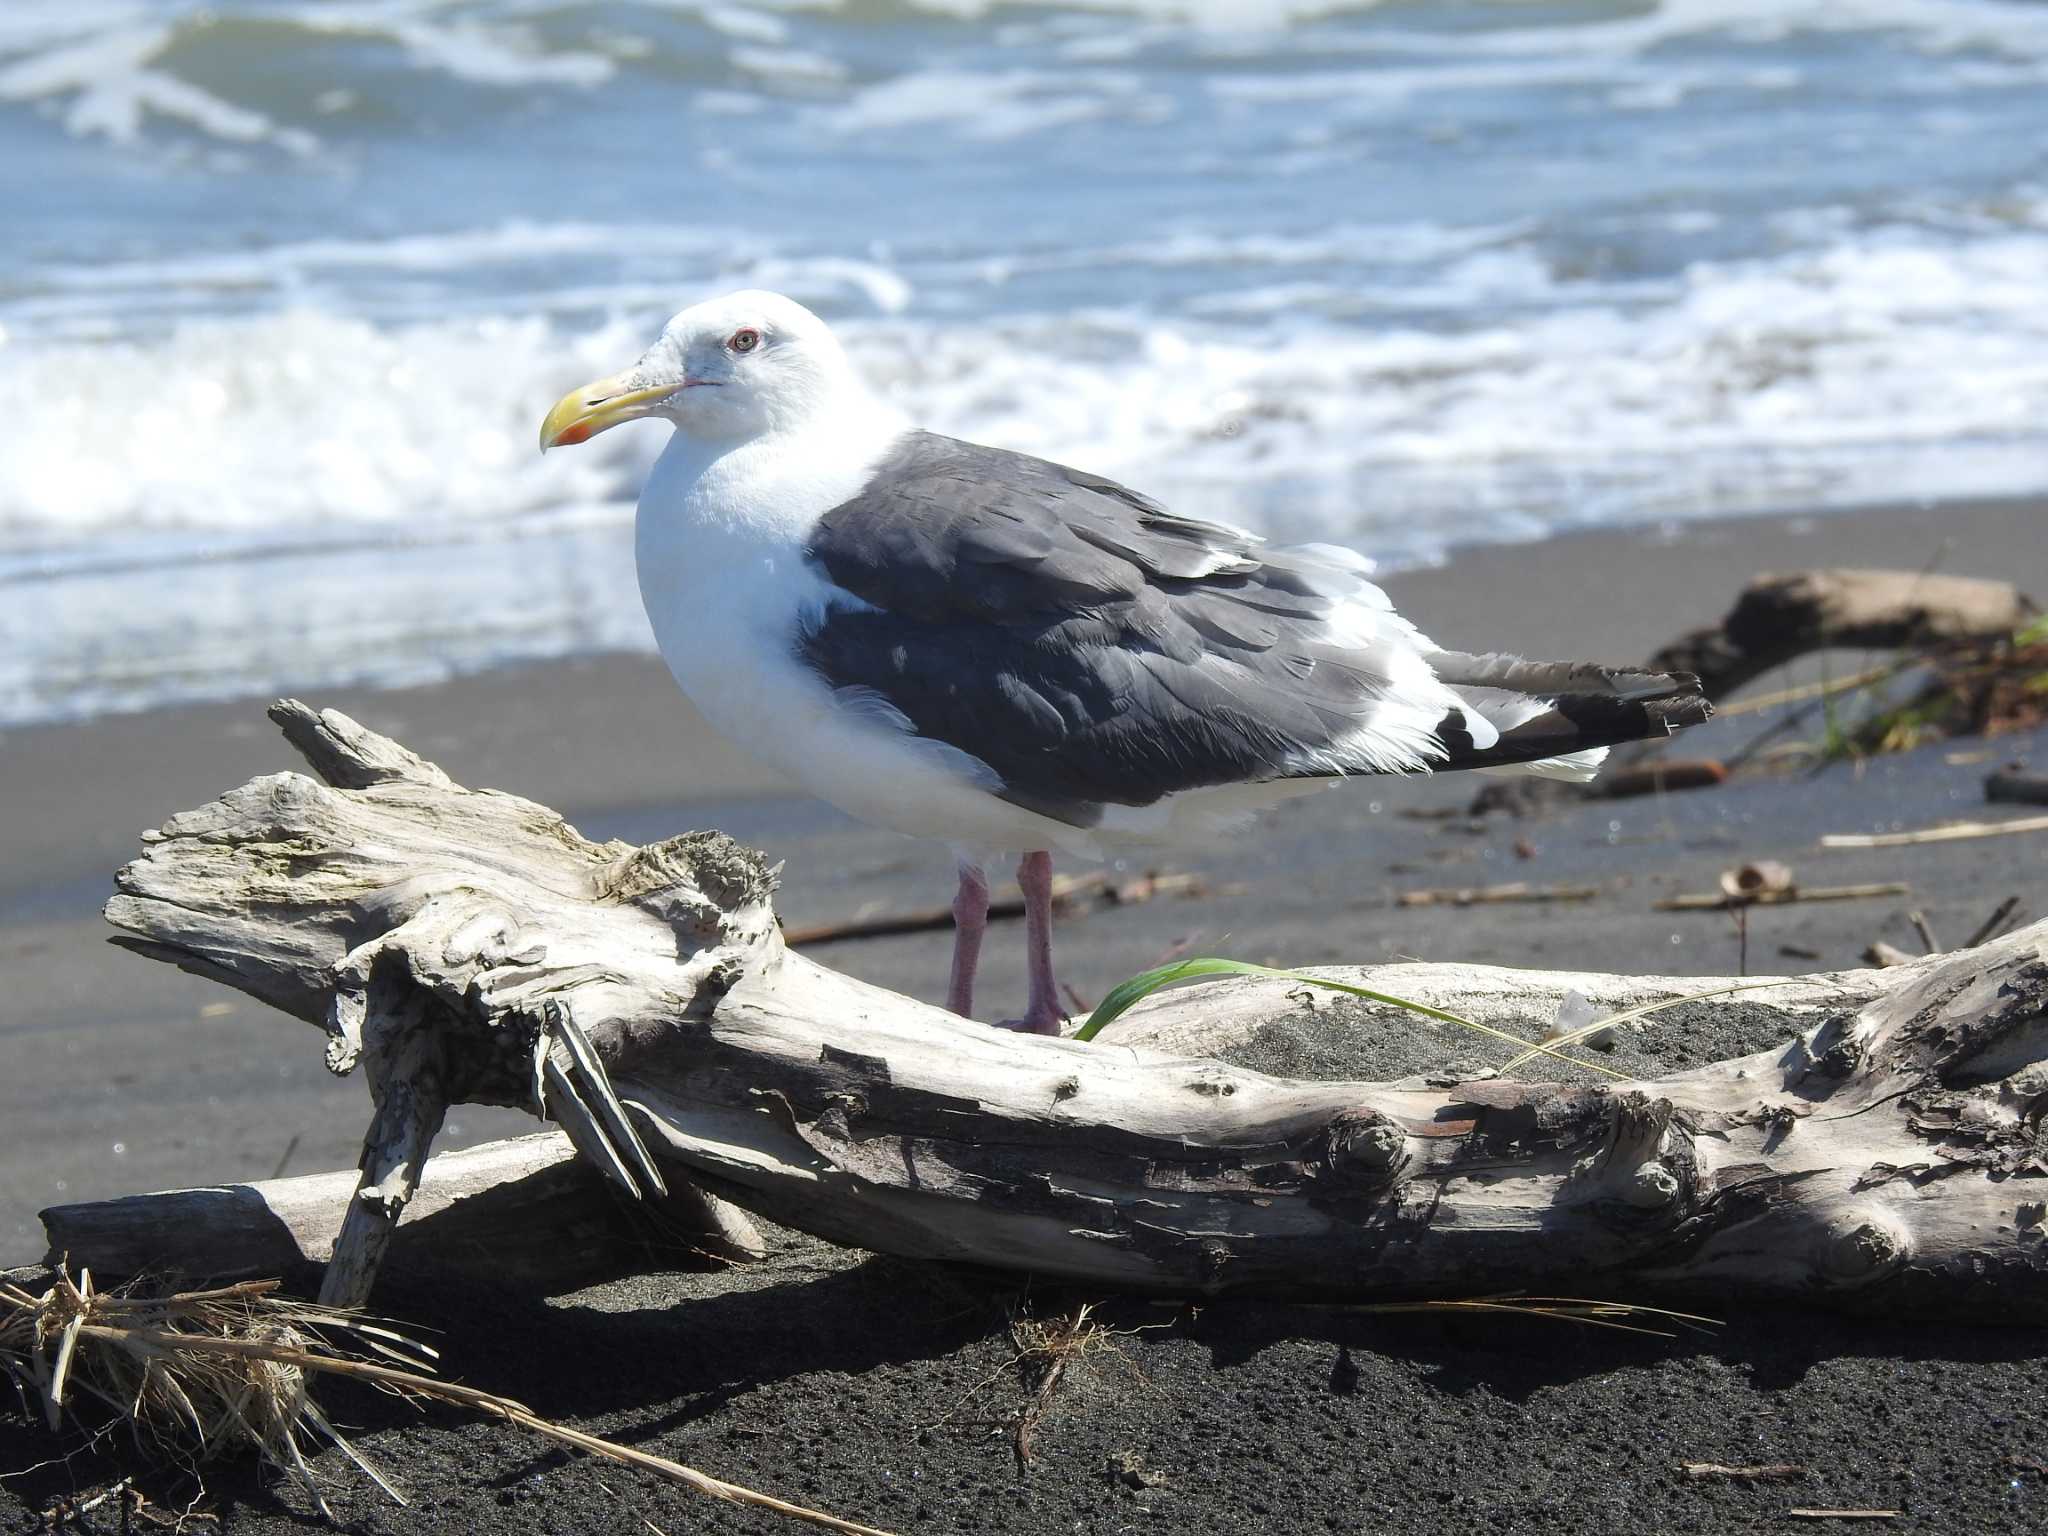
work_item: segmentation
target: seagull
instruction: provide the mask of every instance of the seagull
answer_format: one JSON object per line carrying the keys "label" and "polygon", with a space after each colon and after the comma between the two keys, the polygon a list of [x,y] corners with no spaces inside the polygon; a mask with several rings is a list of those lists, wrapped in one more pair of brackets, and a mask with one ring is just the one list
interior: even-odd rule
{"label": "seagull", "polygon": [[831,330],[804,306],[770,291],[740,291],[681,311],[633,366],[564,395],[541,424],[541,450],[580,443],[629,420],[658,417],[674,429],[637,503],[637,580],[660,652],[678,684],[712,726],[822,799],[864,821],[950,844],[959,863],[948,1007],[971,1019],[993,859],[1014,854],[1026,911],[1029,993],[1024,1013],[1001,1027],[1057,1035],[1064,1019],[1051,953],[1052,854],[1100,860],[1122,849],[1210,838],[1274,804],[1357,777],[1472,769],[1590,780],[1609,745],[1665,734],[1711,714],[1696,678],[1442,649],[1396,612],[1361,554],[1325,543],[1276,548],[1238,529],[1176,515],[1147,495],[1092,472],[919,429],[864,383]]}

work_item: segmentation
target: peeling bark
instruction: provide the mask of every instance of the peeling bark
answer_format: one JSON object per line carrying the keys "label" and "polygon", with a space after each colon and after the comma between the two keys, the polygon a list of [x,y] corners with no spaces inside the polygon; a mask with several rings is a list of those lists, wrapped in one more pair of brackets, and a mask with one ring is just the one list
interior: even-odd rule
{"label": "peeling bark", "polygon": [[[511,1104],[561,1119],[614,1182],[646,1193],[648,1159],[680,1186],[851,1246],[1167,1291],[1364,1298],[1599,1287],[1803,1298],[1897,1313],[2048,1318],[2043,1115],[2048,1109],[2048,924],[1894,970],[1811,977],[1772,995],[1792,1039],[1772,1050],[1666,1078],[1616,1086],[1486,1080],[1449,1085],[1292,1082],[1175,1052],[1293,1009],[1282,986],[1225,985],[1154,1002],[1090,1045],[995,1032],[825,969],[783,948],[771,906],[773,875],[759,856],[712,832],[642,848],[588,842],[544,806],[470,789],[344,717],[285,703],[272,712],[326,782],[288,773],[259,779],[153,833],[107,909],[127,946],[237,987],[327,1030],[330,1067],[373,1061],[392,1018],[432,1050],[384,1052],[377,1124],[408,1073],[418,1105],[366,1164],[368,1203],[389,1202],[416,1155],[429,1102]],[[1604,1006],[1711,988],[1712,982],[1553,976],[1470,967],[1383,967],[1370,984],[1475,1014],[1547,1014],[1568,985]]]}

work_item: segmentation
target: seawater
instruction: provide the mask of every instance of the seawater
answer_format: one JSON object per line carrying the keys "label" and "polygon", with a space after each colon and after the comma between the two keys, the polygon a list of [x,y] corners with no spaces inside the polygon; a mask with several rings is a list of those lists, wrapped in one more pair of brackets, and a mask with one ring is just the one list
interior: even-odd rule
{"label": "seawater", "polygon": [[1059,6],[904,0],[753,4],[650,0],[4,0],[0,36],[0,726],[253,690],[438,678],[515,659],[650,644],[630,574],[630,503],[662,430],[635,426],[540,460],[535,424],[562,389],[629,361],[670,311],[731,286],[778,287],[831,318],[873,381],[934,428],[1063,458],[1128,479],[1188,511],[1290,538],[1342,539],[1393,565],[1435,559],[1450,545],[1741,511],[2048,488],[2048,7],[2016,0],[1802,0],[1348,5],[1297,0],[1103,0]]}

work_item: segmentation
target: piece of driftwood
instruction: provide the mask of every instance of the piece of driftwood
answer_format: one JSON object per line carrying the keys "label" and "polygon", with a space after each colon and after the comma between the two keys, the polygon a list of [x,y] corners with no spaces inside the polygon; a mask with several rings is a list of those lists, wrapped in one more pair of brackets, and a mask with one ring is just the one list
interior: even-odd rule
{"label": "piece of driftwood", "polygon": [[1808,1476],[1808,1468],[1802,1465],[1781,1463],[1775,1464],[1734,1465],[1706,1462],[1679,1462],[1679,1470],[1693,1480],[1726,1480],[1747,1483],[1796,1481]]}
{"label": "piece of driftwood", "polygon": [[1752,579],[1721,623],[1676,638],[1648,660],[1650,670],[1696,672],[1708,697],[1718,703],[1748,682],[1800,656],[1824,649],[1921,650],[1955,641],[2003,639],[2022,629],[2039,612],[2034,603],[2008,582],[1896,570],[1818,569],[1792,573],[1767,573]]}
{"label": "piece of driftwood", "polygon": [[[555,1130],[433,1156],[390,1243],[387,1264],[410,1274],[456,1273],[487,1277],[547,1295],[699,1256],[738,1261],[761,1257],[766,1250],[750,1223],[704,1230],[698,1204],[627,1200]],[[361,1176],[350,1170],[49,1207],[41,1214],[53,1261],[65,1256],[106,1276],[154,1272],[215,1279],[268,1276],[329,1262]]]}
{"label": "piece of driftwood", "polygon": [[1908,921],[1914,928],[1922,943],[1923,953],[1932,954],[1940,952],[1943,948],[1923,910],[1915,909],[1908,913]]}
{"label": "piece of driftwood", "polygon": [[2048,804],[2048,774],[2029,773],[2013,769],[1988,774],[1985,783],[1985,796],[1989,802]]}
{"label": "piece of driftwood", "polygon": [[1622,799],[1720,786],[1727,781],[1730,772],[1722,762],[1710,759],[1676,760],[1650,757],[1642,762],[1602,774],[1594,785],[1594,792],[1601,798]]}
{"label": "piece of driftwood", "polygon": [[1595,900],[1602,894],[1598,886],[1570,885],[1534,886],[1524,881],[1489,886],[1419,889],[1398,893],[1395,905],[1402,907],[1443,906],[1464,907],[1482,905],[1537,903],[1575,903]]}
{"label": "piece of driftwood", "polygon": [[1690,893],[1659,899],[1651,904],[1655,911],[1728,911],[1747,907],[1882,898],[1910,894],[1910,886],[1903,882],[1875,882],[1833,887],[1793,887],[1775,890],[1759,890],[1753,894],[1730,894],[1725,890],[1713,893]]}
{"label": "piece of driftwood", "polygon": [[[1677,636],[1645,662],[1649,670],[1694,672],[1719,711],[1730,715],[1781,704],[1818,700],[1881,680],[1904,670],[1912,656],[1947,655],[1952,648],[2007,642],[2039,614],[2035,602],[2007,582],[1908,571],[1824,568],[1790,573],[1765,573],[1752,580],[1720,623]],[[1490,783],[1481,789],[1469,808],[1474,815],[1500,809],[1523,815],[1561,799],[1619,797],[1709,786],[1732,776],[1807,713],[1800,709],[1778,721],[1745,746],[1718,760],[1665,764],[1666,741],[1644,742],[1616,750],[1595,782],[1585,787],[1554,780],[1522,778]],[[1734,693],[1760,676],[1813,652],[1845,648],[1908,652],[1907,658],[1829,682],[1781,690],[1767,698],[1728,703]],[[1953,728],[1985,729],[1980,721]]]}
{"label": "piece of driftwood", "polygon": [[[655,1168],[762,1215],[847,1245],[1167,1292],[1362,1297],[1672,1289],[1815,1299],[1897,1313],[2048,1318],[2042,1115],[2048,1089],[2048,924],[1896,970],[1805,978],[1722,1006],[1772,999],[1793,1039],[1756,1055],[1637,1084],[1468,1081],[1449,1086],[1285,1081],[1175,1051],[1187,1034],[1206,1043],[1302,1008],[1285,983],[1223,983],[1139,1008],[1093,1044],[1006,1034],[835,973],[789,950],[778,935],[766,861],[714,832],[640,848],[588,842],[544,806],[470,789],[343,716],[288,702],[272,713],[321,776],[264,776],[151,834],[107,910],[129,947],[231,985],[324,1028],[336,1071],[364,1058],[373,1017],[432,1033],[433,1050],[417,1053],[440,1100],[518,1105],[553,1116],[616,1186],[648,1195]],[[1546,1019],[1572,989],[1600,1010],[1713,983],[1497,972],[1456,966],[1376,968],[1370,984],[1479,1018]]]}
{"label": "piece of driftwood", "polygon": [[2017,818],[2001,822],[1961,822],[1893,833],[1867,834],[1826,834],[1819,841],[1823,849],[1861,849],[1919,845],[2048,831],[2048,815]]}
{"label": "piece of driftwood", "polygon": [[1962,945],[1964,949],[1974,948],[2003,933],[2017,921],[2022,898],[2016,894],[2004,899]]}

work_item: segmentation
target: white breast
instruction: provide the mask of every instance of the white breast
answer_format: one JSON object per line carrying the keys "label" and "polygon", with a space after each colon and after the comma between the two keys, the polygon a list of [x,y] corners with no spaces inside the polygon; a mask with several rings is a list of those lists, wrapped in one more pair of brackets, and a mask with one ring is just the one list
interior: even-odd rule
{"label": "white breast", "polygon": [[850,601],[804,560],[804,545],[819,516],[857,493],[901,427],[860,436],[861,450],[848,453],[846,436],[764,438],[715,456],[679,432],[659,460],[642,494],[636,525],[636,565],[642,597],[662,656],[679,685],[713,727],[814,794],[862,820],[979,851],[1056,847],[1093,856],[1095,839],[1004,802],[989,791],[995,775],[958,750],[907,735],[873,701],[839,696],[795,656],[798,629],[830,599]]}

